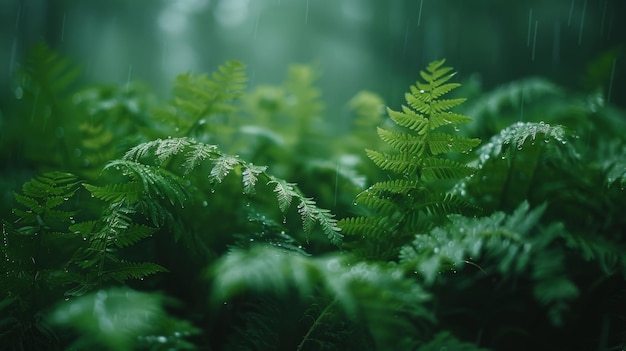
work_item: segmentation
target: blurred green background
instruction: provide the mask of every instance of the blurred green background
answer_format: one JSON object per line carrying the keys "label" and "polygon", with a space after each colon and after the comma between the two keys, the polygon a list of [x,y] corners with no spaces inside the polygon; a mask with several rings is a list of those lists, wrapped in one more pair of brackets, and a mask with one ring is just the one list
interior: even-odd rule
{"label": "blurred green background", "polygon": [[574,90],[602,90],[610,102],[624,106],[625,72],[624,54],[626,2],[621,0],[521,0],[509,1],[487,0],[208,0],[109,0],[105,1],[69,0],[3,0],[0,9],[0,86],[5,97],[12,88],[11,78],[21,59],[35,42],[44,41],[83,67],[83,79],[89,82],[123,84],[132,79],[148,83],[160,96],[168,96],[174,76],[185,71],[209,72],[226,60],[234,59],[246,62],[251,85],[281,82],[290,63],[315,63],[320,70],[320,84],[329,117],[336,115],[359,90],[367,89],[379,93],[390,106],[398,106],[407,87],[417,79],[419,69],[432,60],[445,57],[459,72],[462,80],[472,79],[486,90],[518,78],[539,75]]}

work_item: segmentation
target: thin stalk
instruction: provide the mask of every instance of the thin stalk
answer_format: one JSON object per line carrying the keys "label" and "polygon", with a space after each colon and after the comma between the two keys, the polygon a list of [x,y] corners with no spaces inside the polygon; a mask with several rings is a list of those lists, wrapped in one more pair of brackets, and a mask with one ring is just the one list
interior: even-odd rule
{"label": "thin stalk", "polygon": [[309,329],[298,346],[297,351],[301,351],[306,343],[310,338],[311,334],[318,328],[330,309],[337,301],[336,299],[326,306],[326,307],[315,320],[313,324]]}

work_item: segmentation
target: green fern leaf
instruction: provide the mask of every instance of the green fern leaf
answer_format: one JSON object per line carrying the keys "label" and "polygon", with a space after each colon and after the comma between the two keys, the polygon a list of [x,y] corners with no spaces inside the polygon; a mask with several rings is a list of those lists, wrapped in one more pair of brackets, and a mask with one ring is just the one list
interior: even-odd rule
{"label": "green fern leaf", "polygon": [[128,160],[132,161],[137,162],[142,158],[149,154],[152,149],[159,146],[162,141],[161,139],[157,139],[149,142],[142,143],[128,150],[125,154],[123,158],[124,160]]}
{"label": "green fern leaf", "polygon": [[424,138],[416,138],[412,135],[407,133],[399,133],[386,130],[387,129],[377,128],[378,134],[383,141],[395,149],[403,153],[407,153],[412,154],[416,156],[422,156],[424,151],[427,140]]}
{"label": "green fern leaf", "polygon": [[256,166],[252,164],[245,164],[244,169],[242,173],[242,181],[245,194],[253,194],[255,191],[255,186],[258,180],[259,175],[267,170],[267,166]]}
{"label": "green fern leaf", "polygon": [[202,162],[206,159],[212,157],[216,156],[217,152],[217,146],[213,145],[209,145],[200,143],[193,143],[190,147],[191,151],[186,153],[185,160],[183,164],[184,170],[184,175],[188,174],[194,169]]}
{"label": "green fern leaf", "polygon": [[92,196],[101,200],[109,202],[126,202],[131,203],[137,201],[141,195],[142,185],[140,182],[132,181],[127,183],[113,184],[109,184],[101,187],[88,184],[83,184],[84,187],[90,192]]}
{"label": "green fern leaf", "polygon": [[480,139],[472,139],[445,133],[430,133],[427,138],[428,147],[431,155],[436,155],[451,152],[456,152],[467,153],[480,143]]}
{"label": "green fern leaf", "polygon": [[115,246],[120,248],[127,247],[133,245],[141,240],[147,238],[153,234],[158,230],[155,228],[139,224],[129,224],[124,231],[116,235],[113,241]]}
{"label": "green fern leaf", "polygon": [[280,210],[284,213],[290,207],[291,203],[293,197],[298,195],[294,190],[295,183],[289,183],[280,179],[274,178],[267,183],[269,184],[275,184],[274,192],[276,193],[277,198]]}
{"label": "green fern leaf", "polygon": [[383,238],[388,237],[390,225],[388,217],[348,217],[346,218],[342,218],[338,223],[338,225],[346,235],[360,235],[375,238]]}
{"label": "green fern leaf", "polygon": [[429,120],[422,115],[416,113],[412,110],[405,106],[402,106],[402,112],[397,111],[387,108],[387,111],[390,118],[397,124],[412,130],[418,135],[422,135],[428,132],[429,128]]}
{"label": "green fern leaf", "polygon": [[217,181],[219,184],[226,177],[235,166],[241,163],[239,159],[235,157],[227,155],[222,155],[214,160],[214,165],[210,173],[209,178],[211,182]]}
{"label": "green fern leaf", "polygon": [[340,233],[341,229],[338,223],[337,219],[335,219],[333,214],[331,214],[330,210],[324,209],[318,209],[317,213],[316,218],[322,230],[327,236],[330,242],[336,245],[340,245],[343,237],[344,236]]}
{"label": "green fern leaf", "polygon": [[155,154],[159,162],[162,163],[173,156],[179,154],[184,150],[192,143],[186,138],[170,138],[163,140],[159,140],[157,150],[156,148]]}
{"label": "green fern leaf", "polygon": [[105,166],[105,170],[115,169],[120,170],[125,174],[129,176],[133,179],[141,183],[145,192],[159,198],[166,198],[173,206],[176,202],[182,207],[186,198],[186,190],[183,186],[179,178],[161,168],[158,168],[127,160],[115,160]]}
{"label": "green fern leaf", "polygon": [[417,158],[414,158],[409,154],[404,153],[391,155],[372,150],[366,149],[367,156],[379,167],[384,170],[389,170],[401,174],[417,174],[420,165],[417,162]]}
{"label": "green fern leaf", "polygon": [[309,198],[302,198],[299,203],[297,207],[298,208],[298,212],[301,216],[303,227],[306,234],[310,233],[317,217],[318,211],[316,207],[315,208],[315,203],[313,199]]}
{"label": "green fern leaf", "polygon": [[167,272],[168,270],[158,264],[147,262],[134,262],[120,261],[115,268],[107,270],[103,272],[103,278],[116,280],[120,283],[130,279],[141,279],[151,275],[163,272]]}
{"label": "green fern leaf", "polygon": [[425,181],[441,179],[458,179],[466,177],[474,173],[475,169],[453,160],[440,158],[429,158],[424,160],[421,170],[422,179]]}

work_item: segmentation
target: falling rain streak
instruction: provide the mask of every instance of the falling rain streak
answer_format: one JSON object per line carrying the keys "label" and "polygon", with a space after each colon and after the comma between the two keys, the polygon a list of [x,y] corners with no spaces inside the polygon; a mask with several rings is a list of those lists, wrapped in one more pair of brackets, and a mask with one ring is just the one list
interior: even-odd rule
{"label": "falling rain streak", "polygon": [[608,89],[607,96],[607,102],[610,102],[611,98],[613,84],[615,71],[616,59],[614,58],[613,60],[611,72],[610,76]]}
{"label": "falling rain streak", "polygon": [[128,92],[130,91],[130,87],[132,71],[132,64],[130,64],[129,67],[127,78],[126,89],[127,93]]}
{"label": "falling rain streak", "polygon": [[574,7],[575,1],[576,0],[572,0],[569,13],[567,26],[569,27],[571,25],[571,21],[573,14]]}
{"label": "falling rain streak", "polygon": [[422,13],[423,4],[424,0],[421,0],[420,3],[419,11],[418,16],[417,26],[420,26],[421,21]]}
{"label": "falling rain streak", "polygon": [[607,7],[608,1],[605,1],[604,4],[602,12],[601,23],[601,28],[600,33],[602,37],[604,35],[604,31],[606,18]]}
{"label": "falling rain streak", "polygon": [[66,13],[64,12],[62,21],[61,36],[61,42],[65,41],[64,40],[65,27],[66,19]]}
{"label": "falling rain streak", "polygon": [[340,166],[339,161],[336,166],[336,175],[335,180],[334,199],[334,207],[338,206],[337,205],[338,188],[339,178],[339,168]]}
{"label": "falling rain streak", "polygon": [[9,65],[9,75],[10,77],[13,73],[16,58],[17,50],[17,46],[18,40],[17,33],[19,26],[22,8],[19,5],[17,12],[15,27],[15,31],[16,33],[13,40]]}
{"label": "falling rain streak", "polygon": [[530,8],[529,13],[528,25],[527,42],[527,47],[530,47],[531,29],[533,27],[531,26],[532,22],[532,8]]}
{"label": "falling rain streak", "polygon": [[538,22],[536,19],[534,29],[533,42],[531,60],[533,61],[535,60],[535,56],[536,46],[537,36]]}
{"label": "falling rain streak", "polygon": [[582,35],[584,27],[585,17],[587,6],[587,0],[584,1],[583,8],[581,18],[580,28],[579,30],[578,45],[580,46],[582,42]]}
{"label": "falling rain streak", "polygon": [[257,38],[258,24],[259,26],[260,10],[259,13],[257,13],[255,20],[253,32],[253,38],[255,39]]}
{"label": "falling rain streak", "polygon": [[308,24],[309,8],[309,1],[311,0],[306,0],[306,4],[305,19],[305,24]]}

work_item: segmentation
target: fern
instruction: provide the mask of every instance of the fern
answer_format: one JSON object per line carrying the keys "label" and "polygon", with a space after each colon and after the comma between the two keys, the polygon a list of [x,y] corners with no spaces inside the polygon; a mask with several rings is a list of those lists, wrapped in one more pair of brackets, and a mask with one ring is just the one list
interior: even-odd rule
{"label": "fern", "polygon": [[242,173],[242,180],[244,191],[244,193],[249,195],[254,194],[256,184],[258,180],[259,175],[260,175],[267,170],[267,166],[256,166],[252,164],[248,164],[244,166],[244,170]]}
{"label": "fern", "polygon": [[[412,339],[408,336],[419,331],[408,321],[415,318],[426,324],[432,323],[432,315],[422,306],[428,296],[420,287],[407,279],[395,267],[358,262],[353,264],[345,258],[337,256],[321,258],[310,258],[269,247],[257,246],[248,251],[232,251],[216,263],[211,269],[209,274],[213,279],[213,301],[220,303],[248,291],[273,293],[277,296],[283,296],[293,289],[303,298],[319,290],[331,296],[336,306],[352,320],[366,327],[373,335],[380,349],[392,349]],[[401,329],[407,331],[407,338],[394,339],[393,334]],[[256,267],[252,271],[245,267]]]}
{"label": "fern", "polygon": [[242,63],[235,61],[230,61],[219,67],[211,76],[205,75],[181,74],[176,78],[174,90],[174,100],[170,106],[155,110],[155,114],[157,118],[164,121],[174,127],[178,135],[185,136],[194,136],[204,128],[215,128],[218,124],[210,123],[209,119],[214,119],[222,115],[231,113],[236,110],[234,103],[241,95],[246,86],[247,78],[245,72],[245,67]]}
{"label": "fern", "polygon": [[[166,197],[172,205],[177,202],[182,206],[187,196],[186,191],[181,185],[181,181],[173,174],[164,170],[163,166],[167,164],[176,156],[180,155],[184,160],[181,166],[183,174],[187,174],[206,161],[211,167],[208,177],[210,181],[220,183],[236,168],[241,171],[243,190],[244,194],[253,194],[260,177],[266,178],[268,186],[273,184],[280,210],[284,213],[288,210],[294,198],[298,200],[298,211],[301,216],[305,235],[310,235],[314,223],[319,223],[322,230],[333,244],[338,245],[341,241],[342,235],[334,217],[328,210],[320,209],[312,199],[306,197],[297,189],[296,184],[286,182],[267,173],[267,167],[257,166],[242,160],[238,157],[225,154],[218,150],[216,146],[203,144],[190,138],[177,138],[159,139],[135,146],[126,153],[123,159],[110,162],[105,169],[118,169],[143,185],[145,192],[157,197]],[[156,227],[162,223],[156,219],[163,213],[157,209],[149,211]],[[153,162],[155,166],[139,163],[144,160]]]}
{"label": "fern", "polygon": [[380,168],[400,175],[402,179],[374,184],[356,198],[356,202],[372,209],[374,213],[395,218],[392,222],[399,223],[394,227],[384,229],[374,223],[377,221],[345,219],[338,224],[348,233],[358,234],[353,225],[368,227],[366,232],[369,238],[374,238],[378,241],[391,240],[394,236],[402,242],[402,234],[397,230],[408,231],[424,228],[418,217],[420,212],[435,223],[445,221],[446,215],[459,211],[467,202],[433,188],[432,184],[437,181],[461,179],[470,175],[474,172],[472,168],[458,161],[441,157],[450,152],[469,153],[480,141],[451,133],[444,128],[468,123],[472,118],[448,110],[463,103],[464,99],[442,99],[440,98],[461,85],[457,83],[447,83],[454,75],[452,68],[443,66],[445,60],[431,62],[424,71],[419,72],[424,82],[417,82],[404,97],[410,107],[403,106],[401,111],[388,110],[389,118],[406,131],[399,132],[378,128],[378,134],[383,141],[394,149],[397,153],[388,153],[366,149],[367,156]]}
{"label": "fern", "polygon": [[[478,158],[470,164],[478,170],[473,178],[466,178],[456,186],[452,193],[466,197],[478,199],[477,204],[485,209],[503,209],[510,210],[526,199],[530,199],[530,191],[535,188],[551,188],[556,189],[564,174],[557,175],[552,179],[546,175],[562,169],[563,173],[574,172],[579,157],[573,147],[565,127],[558,125],[552,125],[542,122],[537,123],[529,122],[518,122],[505,128],[477,150]],[[542,199],[554,198],[543,194]]]}
{"label": "fern", "polygon": [[287,182],[283,180],[277,179],[273,179],[268,182],[268,184],[275,184],[274,192],[276,193],[277,198],[279,207],[282,212],[284,212],[291,206],[292,198],[299,195],[294,189],[296,184]]}
{"label": "fern", "polygon": [[171,300],[160,294],[134,291],[126,288],[111,288],[80,297],[56,306],[48,319],[52,324],[77,331],[79,337],[71,347],[81,349],[96,347],[111,350],[134,350],[142,347],[153,349],[164,347],[176,349],[193,349],[192,345],[187,338],[199,333],[199,329],[193,326],[190,322],[173,317],[165,310],[172,305]]}
{"label": "fern", "polygon": [[548,308],[549,316],[554,324],[561,324],[564,312],[568,307],[569,302],[578,296],[579,290],[565,273],[566,269],[565,257],[560,250],[556,248],[556,240],[565,232],[561,225],[554,224],[538,230],[538,223],[545,210],[545,205],[532,210],[527,203],[523,203],[509,216],[499,211],[486,218],[469,218],[456,215],[451,217],[452,222],[448,226],[433,228],[429,234],[417,234],[412,244],[404,246],[400,252],[400,264],[408,270],[421,274],[426,284],[434,284],[441,271],[458,270],[465,266],[480,267],[480,271],[473,271],[478,275],[499,273],[512,279],[516,276],[530,275],[534,283],[532,294],[540,303]]}

